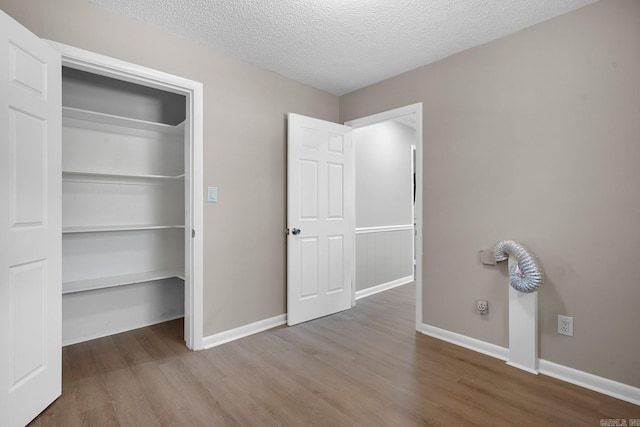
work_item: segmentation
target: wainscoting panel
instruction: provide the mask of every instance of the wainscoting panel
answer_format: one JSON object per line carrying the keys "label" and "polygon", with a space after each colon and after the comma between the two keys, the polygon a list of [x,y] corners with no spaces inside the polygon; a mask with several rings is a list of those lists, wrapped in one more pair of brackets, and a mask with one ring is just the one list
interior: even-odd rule
{"label": "wainscoting panel", "polygon": [[356,229],[356,292],[391,282],[413,275],[413,241],[412,236],[413,230],[411,225],[404,226],[376,227]]}

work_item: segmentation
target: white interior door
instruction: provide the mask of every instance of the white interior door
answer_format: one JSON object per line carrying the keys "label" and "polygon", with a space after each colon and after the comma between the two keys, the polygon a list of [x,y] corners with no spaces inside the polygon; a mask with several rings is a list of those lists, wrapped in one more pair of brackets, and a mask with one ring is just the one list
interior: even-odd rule
{"label": "white interior door", "polygon": [[0,421],[3,426],[24,426],[61,394],[61,106],[61,60],[59,54],[0,10]]}
{"label": "white interior door", "polygon": [[354,152],[350,127],[290,113],[288,117],[288,229],[287,316],[288,324],[292,325],[351,308],[354,249],[355,203],[353,195],[354,187]]}

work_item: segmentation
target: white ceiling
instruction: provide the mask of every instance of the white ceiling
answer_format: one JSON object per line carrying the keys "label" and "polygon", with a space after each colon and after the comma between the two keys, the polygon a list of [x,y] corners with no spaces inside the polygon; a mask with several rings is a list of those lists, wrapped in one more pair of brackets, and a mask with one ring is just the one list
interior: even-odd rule
{"label": "white ceiling", "polygon": [[597,1],[593,0],[88,0],[93,3],[150,24],[161,27],[170,32],[336,95],[341,95],[430,63]]}

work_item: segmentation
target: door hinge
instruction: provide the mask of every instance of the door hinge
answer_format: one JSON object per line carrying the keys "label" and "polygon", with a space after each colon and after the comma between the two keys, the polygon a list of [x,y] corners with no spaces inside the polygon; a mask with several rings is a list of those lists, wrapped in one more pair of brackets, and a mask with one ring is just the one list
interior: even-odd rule
{"label": "door hinge", "polygon": [[196,234],[194,229],[192,229],[191,237],[194,238],[195,238],[195,234]]}

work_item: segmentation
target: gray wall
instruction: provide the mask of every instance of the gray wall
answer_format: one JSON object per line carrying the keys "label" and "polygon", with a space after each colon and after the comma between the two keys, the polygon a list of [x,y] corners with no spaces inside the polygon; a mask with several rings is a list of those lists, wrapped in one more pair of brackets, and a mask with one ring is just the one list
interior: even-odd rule
{"label": "gray wall", "polygon": [[[342,97],[341,120],[348,120],[416,102],[423,102],[424,174],[423,323],[507,347],[507,266],[483,267],[478,260],[478,251],[501,239],[515,239],[527,244],[538,256],[548,278],[539,293],[540,325],[540,350],[541,358],[635,386],[640,386],[640,341],[638,337],[640,289],[640,166],[640,1],[631,0],[606,0]],[[557,313],[574,317],[574,337],[557,336]],[[490,300],[490,315],[480,317],[474,309],[474,300],[481,297]]]}
{"label": "gray wall", "polygon": [[286,113],[293,112],[333,121],[338,120],[339,102],[337,97],[232,58],[81,0],[0,0],[0,8],[33,32],[42,37],[198,81],[204,83],[204,186],[215,185],[219,187],[219,203],[204,205],[204,332],[205,336],[286,313],[286,251],[284,230],[286,226]]}
{"label": "gray wall", "polygon": [[[404,225],[412,224],[413,183],[411,173],[411,147],[415,142],[415,129],[393,121],[389,121],[353,130],[353,136],[356,152],[356,228]],[[359,291],[413,275],[413,242],[411,229],[356,234],[356,290]]]}
{"label": "gray wall", "polygon": [[411,145],[415,143],[415,129],[392,121],[381,123],[353,130],[353,136],[356,152],[356,228],[410,224],[412,220],[412,207]]}

